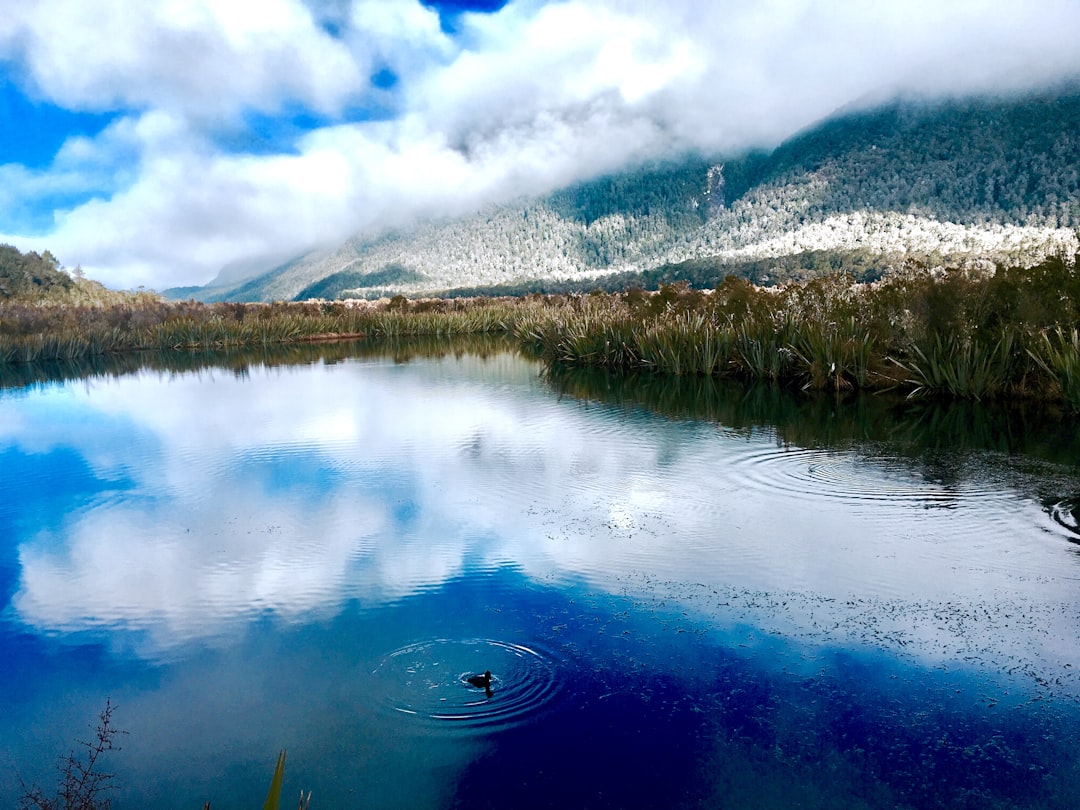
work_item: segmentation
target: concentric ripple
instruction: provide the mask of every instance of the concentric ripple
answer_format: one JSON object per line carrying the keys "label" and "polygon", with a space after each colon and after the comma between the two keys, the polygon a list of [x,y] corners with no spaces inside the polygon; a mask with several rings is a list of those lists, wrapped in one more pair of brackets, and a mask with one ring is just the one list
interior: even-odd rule
{"label": "concentric ripple", "polygon": [[1061,501],[1050,506],[1049,510],[1051,518],[1058,524],[1080,538],[1080,499],[1069,499]]}
{"label": "concentric ripple", "polygon": [[983,488],[969,480],[960,487],[948,487],[927,479],[902,459],[877,458],[871,463],[847,452],[805,448],[756,446],[740,454],[732,469],[737,469],[743,486],[752,486],[762,491],[780,492],[812,500],[823,498],[836,499],[853,503],[874,502],[907,503],[927,507],[952,505],[959,495],[969,497],[1000,496],[1000,488],[989,483]]}
{"label": "concentric ripple", "polygon": [[[420,722],[444,728],[466,730],[501,728],[521,724],[551,701],[559,691],[554,660],[547,654],[527,646],[491,639],[433,639],[405,646],[386,655],[373,672],[376,691],[385,707]],[[468,677],[487,670],[492,673],[490,694],[468,683]]]}
{"label": "concentric ripple", "polygon": [[743,486],[752,486],[762,491],[779,492],[812,500],[823,498],[836,499],[853,503],[872,502],[908,503],[928,507],[952,507],[960,499],[1000,499],[1009,486],[1003,486],[1000,476],[979,467],[976,461],[968,460],[967,476],[952,469],[958,483],[946,485],[933,480],[906,459],[877,456],[867,459],[846,451],[794,447],[752,446],[733,458],[729,468],[738,475]]}

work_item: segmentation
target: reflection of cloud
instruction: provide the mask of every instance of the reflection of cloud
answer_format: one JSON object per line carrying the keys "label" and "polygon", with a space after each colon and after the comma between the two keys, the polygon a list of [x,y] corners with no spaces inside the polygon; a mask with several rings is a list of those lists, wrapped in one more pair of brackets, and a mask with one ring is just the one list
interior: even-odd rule
{"label": "reflection of cloud", "polygon": [[384,509],[369,501],[320,503],[281,495],[273,500],[224,475],[205,482],[208,490],[204,497],[107,503],[89,509],[72,522],[59,548],[43,539],[23,546],[21,557],[23,578],[13,604],[20,615],[44,620],[54,630],[75,630],[98,626],[150,631],[163,644],[216,631],[223,625],[271,611],[288,619],[336,610],[351,589],[346,579],[355,556],[373,536],[383,533]]}
{"label": "reflection of cloud", "polygon": [[[398,365],[362,363],[255,370],[244,380],[216,371],[169,377],[151,374],[0,399],[0,444],[43,453],[51,441],[79,450],[101,480],[125,479],[123,495],[103,496],[66,516],[62,530],[20,538],[21,580],[13,604],[22,622],[44,631],[139,631],[152,639],[146,653],[193,638],[213,637],[262,613],[302,622],[337,613],[350,599],[367,606],[394,601],[479,569],[510,564],[535,579],[585,581],[606,592],[661,595],[720,622],[748,621],[796,637],[830,643],[859,638],[936,659],[969,653],[1005,659],[1026,644],[1053,659],[1074,646],[1076,571],[1063,567],[1060,545],[1038,541],[1045,518],[1038,506],[991,486],[958,491],[942,509],[932,484],[920,501],[909,472],[774,447],[770,439],[733,436],[706,424],[671,422],[550,397],[536,388],[533,366],[501,356],[487,362],[469,358]],[[801,485],[814,470],[827,471],[832,489],[805,493]],[[866,498],[898,487],[903,498]],[[1001,618],[1010,611],[1032,617],[1025,622]],[[844,498],[844,479],[858,483]],[[970,605],[986,612],[972,620]]]}

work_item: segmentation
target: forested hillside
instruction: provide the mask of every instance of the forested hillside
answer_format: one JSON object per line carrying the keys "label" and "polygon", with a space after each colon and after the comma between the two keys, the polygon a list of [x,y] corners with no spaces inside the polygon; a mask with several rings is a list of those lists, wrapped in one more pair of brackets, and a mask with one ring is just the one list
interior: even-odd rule
{"label": "forested hillside", "polygon": [[50,293],[70,290],[73,285],[73,279],[62,271],[56,258],[47,250],[43,256],[35,252],[22,253],[12,245],[0,245],[0,301],[35,301],[48,296]]}
{"label": "forested hillside", "polygon": [[99,282],[84,277],[80,268],[76,268],[69,274],[50,251],[39,254],[33,251],[23,253],[13,246],[0,243],[0,306],[9,305],[9,314],[22,306],[33,306],[59,304],[92,305],[116,304],[160,299],[156,294],[142,290],[131,292],[110,290]]}
{"label": "forested hillside", "polygon": [[940,106],[901,102],[872,112],[835,118],[771,151],[731,158],[690,156],[594,180],[549,195],[491,207],[469,217],[424,224],[372,238],[358,236],[334,249],[317,252],[237,286],[204,289],[202,297],[248,300],[360,297],[494,287],[524,291],[570,282],[607,286],[620,280],[668,280],[682,273],[705,286],[733,271],[768,283],[842,268],[866,278],[913,257],[933,263],[983,260],[1019,263],[1036,261],[1048,254],[1074,255],[1080,223],[1080,96],[1076,93],[1010,101],[971,101]]}

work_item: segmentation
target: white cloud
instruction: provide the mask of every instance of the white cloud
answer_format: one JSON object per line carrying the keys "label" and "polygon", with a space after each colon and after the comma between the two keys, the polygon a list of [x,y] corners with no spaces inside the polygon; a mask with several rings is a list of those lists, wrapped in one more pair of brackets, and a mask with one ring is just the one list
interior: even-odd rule
{"label": "white cloud", "polygon": [[[864,105],[900,94],[944,95],[1017,91],[1080,75],[1080,8],[1067,0],[1008,3],[995,0],[853,4],[839,0],[732,0],[722,3],[628,0],[510,3],[495,15],[466,14],[453,38],[441,31],[436,13],[415,0],[330,0],[275,0],[255,6],[224,2],[142,4],[49,0],[19,6],[0,25],[0,54],[17,61],[28,85],[47,100],[79,109],[131,109],[124,121],[94,140],[69,142],[50,171],[28,173],[4,169],[19,190],[35,199],[49,186],[82,182],[99,197],[57,214],[55,230],[33,241],[12,233],[0,237],[21,246],[52,249],[66,264],[80,263],[92,274],[117,286],[205,283],[228,263],[270,262],[371,228],[434,212],[454,213],[500,197],[542,191],[640,159],[682,149],[729,150],[775,143],[843,107]],[[270,114],[289,103],[329,115],[370,104],[393,113],[389,121],[334,125],[305,137],[287,154],[238,156],[215,149],[215,136],[253,109]],[[100,154],[82,164],[117,167],[112,179],[72,172],[70,162],[78,151]],[[369,87],[369,74],[386,68],[399,78],[390,91]],[[125,163],[107,157],[112,150],[124,150]],[[127,127],[131,137],[117,140],[117,129]]]}
{"label": "white cloud", "polygon": [[457,48],[441,29],[438,13],[412,0],[353,0],[349,15],[349,27],[347,38],[355,50],[368,51],[397,73],[408,74],[431,63],[448,59]]}
{"label": "white cloud", "polygon": [[0,52],[18,52],[32,88],[44,99],[72,109],[94,110],[166,108],[196,119],[232,116],[247,108],[271,112],[287,101],[296,101],[320,111],[335,111],[365,86],[366,78],[351,52],[317,26],[306,8],[296,0],[264,0],[258,3],[175,0],[157,3],[131,3],[124,0],[49,0],[20,4],[6,11],[7,21],[0,33]]}

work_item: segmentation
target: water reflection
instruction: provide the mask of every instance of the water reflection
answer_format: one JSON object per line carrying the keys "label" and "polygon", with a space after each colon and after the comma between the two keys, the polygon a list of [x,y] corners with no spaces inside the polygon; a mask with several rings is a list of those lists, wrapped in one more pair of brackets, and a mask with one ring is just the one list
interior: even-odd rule
{"label": "water reflection", "polygon": [[[895,405],[860,400],[852,410],[760,389],[727,404],[734,409],[716,429],[703,422],[659,422],[642,411],[590,407],[586,399],[553,401],[536,381],[537,367],[506,354],[483,360],[470,355],[432,363],[270,367],[242,377],[210,371],[181,376],[148,373],[66,387],[6,403],[2,440],[15,466],[44,453],[75,455],[86,467],[76,489],[91,488],[93,497],[73,494],[58,525],[36,526],[18,538],[19,586],[11,602],[21,622],[48,632],[125,631],[146,656],[196,637],[213,637],[267,612],[292,622],[336,614],[350,599],[364,605],[388,603],[475,569],[509,564],[537,579],[589,580],[615,591],[649,586],[653,579],[739,590],[809,594],[810,603],[782,619],[809,636],[821,611],[842,629],[853,617],[821,600],[903,600],[910,611],[931,613],[950,600],[976,599],[993,587],[1024,603],[1031,626],[1045,619],[1041,605],[1074,592],[1078,570],[1060,566],[1060,548],[1039,535],[1068,526],[1061,507],[1045,508],[1046,492],[1028,492],[1072,471],[1031,475],[1034,458],[973,451],[974,432],[950,432],[964,452],[929,450],[924,418],[896,419]],[[950,621],[924,628],[951,652],[970,643]],[[19,476],[8,479],[13,508],[43,482]],[[1037,518],[1038,509],[1058,512],[1056,522]]]}
{"label": "water reflection", "polygon": [[[40,716],[38,704],[81,689],[71,672],[92,672],[93,689],[125,692],[141,736],[233,786],[199,793],[239,805],[245,780],[222,774],[213,750],[236,751],[232,767],[255,775],[258,743],[290,744],[290,768],[319,776],[338,806],[349,806],[355,774],[385,774],[371,790],[381,806],[439,806],[493,784],[542,783],[549,799],[588,786],[631,801],[661,765],[681,774],[709,769],[717,784],[694,781],[677,800],[698,802],[751,785],[720,761],[761,774],[761,751],[784,750],[789,776],[805,788],[815,750],[858,779],[858,747],[893,801],[916,801],[938,788],[885,772],[899,754],[943,775],[991,738],[990,707],[1015,708],[1034,698],[1062,707],[1080,699],[1076,543],[1077,435],[1069,424],[1012,413],[874,398],[806,398],[768,389],[732,390],[708,381],[542,373],[538,364],[481,345],[482,355],[400,345],[388,358],[357,347],[301,349],[295,365],[237,357],[197,371],[145,368],[22,389],[0,396],[0,519],[9,689],[47,671],[39,696],[16,700],[9,724]],[[592,746],[666,732],[676,738],[667,752],[626,754],[610,768],[638,775],[613,787],[610,772],[572,766]],[[565,735],[574,718],[589,718],[560,769],[540,742],[515,749],[517,734]],[[929,727],[898,704],[934,713],[947,693],[958,714],[934,730],[953,735],[939,748],[928,747]],[[498,733],[503,749],[499,777],[481,781],[477,736]],[[138,771],[164,796],[168,768],[135,754]],[[168,728],[205,728],[214,750],[169,738]],[[1010,742],[1024,768],[1051,755],[1025,738]],[[489,669],[496,680],[490,698],[462,683],[463,674]],[[1022,735],[1057,733],[1057,713],[1036,720],[1024,714]],[[530,760],[570,779],[565,786],[527,773]],[[268,672],[288,689],[284,702]]]}
{"label": "water reflection", "polygon": [[[897,395],[856,393],[840,397],[797,393],[769,385],[743,386],[727,381],[696,377],[683,378],[654,375],[620,375],[603,371],[555,366],[545,371],[545,380],[558,395],[596,401],[624,409],[641,408],[669,418],[711,421],[737,436],[773,436],[780,445],[806,454],[807,465],[794,486],[814,497],[916,497],[946,500],[953,491],[1014,489],[1024,497],[1038,499],[1057,523],[1069,529],[1075,484],[1080,476],[1080,421],[1034,403],[1013,403],[1006,407],[964,401],[914,400]],[[877,472],[868,478],[852,467],[860,460],[869,462]],[[766,449],[761,454],[761,463],[777,463],[777,457]],[[785,483],[765,475],[766,485],[783,487]],[[832,451],[845,451],[844,458]],[[828,460],[816,465],[815,458]]]}

